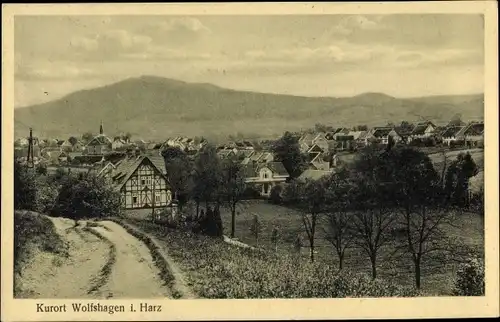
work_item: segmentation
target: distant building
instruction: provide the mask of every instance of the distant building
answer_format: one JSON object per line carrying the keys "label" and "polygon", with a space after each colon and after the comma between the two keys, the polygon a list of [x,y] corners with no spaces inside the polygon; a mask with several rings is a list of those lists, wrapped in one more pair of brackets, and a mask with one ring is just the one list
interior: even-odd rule
{"label": "distant building", "polygon": [[465,144],[469,146],[477,146],[483,142],[484,142],[484,122],[471,122],[460,131],[457,133],[457,137],[461,140],[464,140]]}
{"label": "distant building", "polygon": [[421,139],[428,138],[434,135],[434,134],[436,130],[436,125],[429,121],[425,122],[418,123],[410,133],[407,139],[407,143],[410,143],[412,140],[417,139]]}
{"label": "distant building", "polygon": [[400,135],[391,127],[375,127],[369,133],[366,138],[368,142],[372,141],[380,143],[385,145],[388,144],[389,138],[390,135],[394,140],[394,142],[398,143],[402,139]]}
{"label": "distant building", "polygon": [[91,155],[102,155],[107,153],[111,151],[112,149],[112,142],[110,138],[105,135],[104,136],[103,126],[102,122],[101,122],[99,135],[95,136],[86,146],[85,150],[86,154]]}
{"label": "distant building", "polygon": [[287,171],[281,162],[269,162],[267,163],[250,163],[244,166],[245,176],[245,180],[247,184],[252,184],[256,186],[260,192],[261,196],[268,197],[270,196],[271,189],[275,186],[286,181],[290,177]]}
{"label": "distant building", "polygon": [[441,133],[441,135],[443,143],[448,144],[446,145],[451,145],[451,142],[455,142],[459,140],[459,136],[457,134],[462,131],[466,127],[464,126],[451,126],[447,128]]}

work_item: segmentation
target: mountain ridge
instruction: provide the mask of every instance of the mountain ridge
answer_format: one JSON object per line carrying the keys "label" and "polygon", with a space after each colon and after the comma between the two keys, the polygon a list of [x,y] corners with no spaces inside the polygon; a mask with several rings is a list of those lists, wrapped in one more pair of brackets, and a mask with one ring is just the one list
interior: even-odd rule
{"label": "mountain ridge", "polygon": [[262,93],[229,89],[208,83],[190,83],[174,79],[147,75],[143,75],[95,88],[76,91],[56,100],[15,109],[15,135],[24,136],[28,126],[33,126],[43,136],[65,136],[79,134],[89,131],[96,132],[102,119],[109,134],[116,134],[122,132],[130,132],[135,136],[158,139],[174,135],[188,135],[223,136],[238,133],[254,136],[264,136],[277,135],[285,130],[293,131],[312,126],[316,123],[322,123],[334,126],[366,124],[370,126],[403,120],[416,121],[422,115],[437,122],[449,120],[454,114],[460,114],[465,118],[482,118],[484,94],[458,95],[445,95],[411,98],[398,98],[383,93],[369,92],[349,97],[313,97],[282,94]]}

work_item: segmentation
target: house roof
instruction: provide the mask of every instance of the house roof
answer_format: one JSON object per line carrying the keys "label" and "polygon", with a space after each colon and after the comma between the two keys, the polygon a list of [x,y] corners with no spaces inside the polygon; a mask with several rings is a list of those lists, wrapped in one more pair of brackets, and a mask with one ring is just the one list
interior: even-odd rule
{"label": "house roof", "polygon": [[283,162],[280,162],[254,163],[251,162],[246,164],[243,168],[243,172],[246,178],[257,177],[260,170],[264,168],[267,168],[273,172],[273,175],[282,176],[286,176],[288,178],[289,174],[282,163]]}
{"label": "house roof", "polygon": [[166,176],[166,171],[162,156],[150,156],[142,155],[140,156],[127,158],[120,161],[115,165],[115,169],[112,170],[111,174],[113,182],[113,186],[118,190],[120,190],[130,177],[136,170],[139,166],[139,165],[143,163],[145,159],[149,159],[154,166],[162,175]]}
{"label": "house roof", "polygon": [[484,123],[480,122],[475,122],[470,124],[466,127],[466,128],[464,132],[465,135],[470,135],[475,136],[480,135],[484,133]]}
{"label": "house roof", "polygon": [[453,127],[449,127],[444,130],[441,135],[443,137],[452,137],[456,136],[459,132],[465,128],[465,126],[451,126]]}
{"label": "house roof", "polygon": [[389,134],[393,129],[394,128],[388,127],[377,127],[379,128],[374,128],[372,135],[377,138],[380,138],[388,136]]}
{"label": "house roof", "polygon": [[417,124],[411,132],[410,135],[422,135],[426,132],[425,131],[429,125],[428,123],[419,123],[421,124]]}
{"label": "house roof", "polygon": [[99,145],[112,144],[112,143],[111,139],[103,134],[100,134],[96,136],[86,145],[92,146],[95,145]]}
{"label": "house roof", "polygon": [[323,149],[319,146],[316,144],[313,145],[309,148],[307,152],[310,153],[323,152]]}

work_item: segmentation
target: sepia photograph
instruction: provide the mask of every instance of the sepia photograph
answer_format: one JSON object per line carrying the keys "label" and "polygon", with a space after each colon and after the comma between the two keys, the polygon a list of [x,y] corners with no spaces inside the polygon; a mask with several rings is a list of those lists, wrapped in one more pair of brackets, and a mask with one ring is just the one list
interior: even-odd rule
{"label": "sepia photograph", "polygon": [[[163,312],[159,300],[242,299],[437,298],[485,297],[486,277],[485,146],[496,150],[499,143],[485,144],[485,122],[498,122],[486,117],[486,34],[484,13],[382,12],[347,12],[246,14],[156,13],[110,12],[11,15],[11,72],[12,136],[9,146],[2,145],[2,163],[12,163],[11,203],[12,289],[13,299],[37,300],[32,312],[108,312]],[[72,300],[69,304],[49,305],[42,300]],[[109,300],[142,299],[136,305]],[[3,151],[13,151],[7,161]]]}

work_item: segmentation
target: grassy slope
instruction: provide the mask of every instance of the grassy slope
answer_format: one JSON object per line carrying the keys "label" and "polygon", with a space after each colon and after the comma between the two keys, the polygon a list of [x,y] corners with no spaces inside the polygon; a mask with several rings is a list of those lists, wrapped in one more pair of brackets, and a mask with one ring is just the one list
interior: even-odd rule
{"label": "grassy slope", "polygon": [[[66,250],[66,246],[63,241],[57,233],[52,221],[48,217],[34,212],[24,211],[15,211],[14,216],[14,272],[15,276],[22,273],[23,268],[29,261],[36,251],[40,251],[61,254],[65,254]],[[14,281],[15,294],[21,291],[16,285],[16,277]]]}

